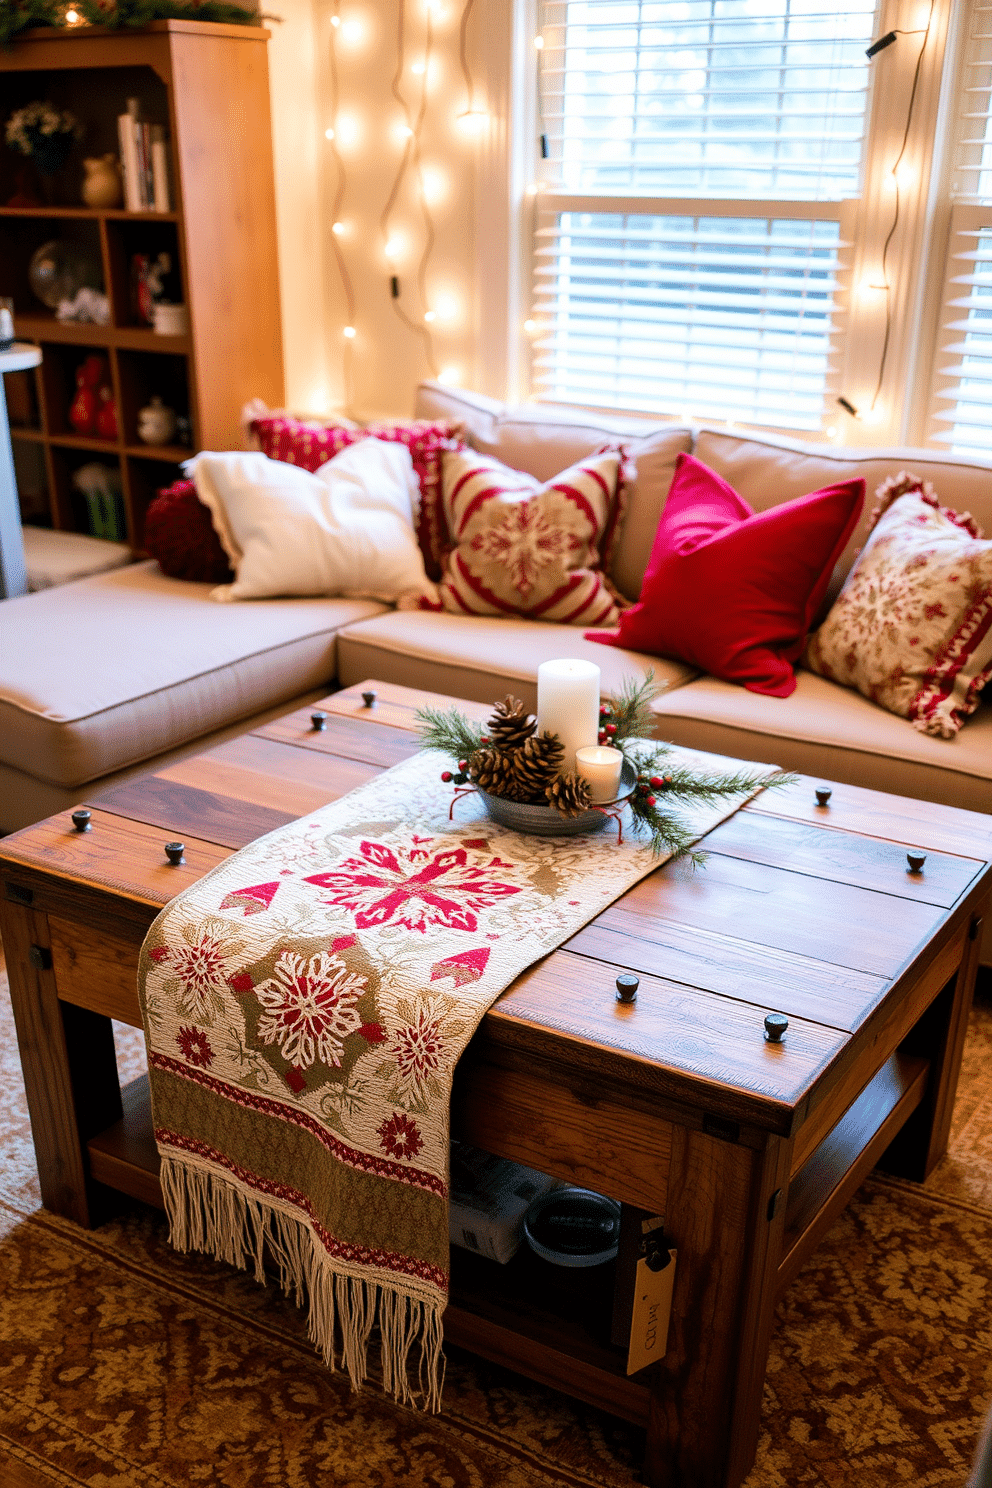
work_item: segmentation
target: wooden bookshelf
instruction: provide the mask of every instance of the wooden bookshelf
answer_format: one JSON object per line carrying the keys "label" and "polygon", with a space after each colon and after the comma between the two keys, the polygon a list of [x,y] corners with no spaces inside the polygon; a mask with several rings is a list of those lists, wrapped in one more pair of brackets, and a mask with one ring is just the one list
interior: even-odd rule
{"label": "wooden bookshelf", "polygon": [[[38,344],[44,356],[40,368],[7,377],[12,442],[23,520],[64,530],[87,531],[86,504],[71,482],[75,469],[94,459],[120,470],[129,542],[141,550],[145,510],[158,489],[179,477],[179,462],[201,448],[228,449],[240,445],[240,408],[252,396],[277,406],[283,402],[283,374],[266,44],[269,33],[262,28],[162,20],[134,33],[91,28],[33,30],[0,54],[4,119],[24,103],[43,98],[73,113],[86,131],[63,171],[44,185],[45,202],[36,206],[3,206],[16,193],[23,157],[0,147],[0,295],[13,296],[17,339]],[[139,98],[143,118],[166,127],[173,205],[168,213],[88,209],[81,199],[84,156],[118,153],[116,120],[131,96]],[[53,239],[81,245],[99,265],[110,306],[109,326],[59,321],[31,290],[27,271],[34,250]],[[190,309],[187,335],[160,335],[140,320],[134,301],[131,274],[135,254],[164,252],[173,258],[173,295]],[[79,435],[68,421],[77,367],[92,352],[106,358],[119,416],[115,440]],[[189,445],[149,446],[138,437],[138,412],[155,393],[189,422]]]}

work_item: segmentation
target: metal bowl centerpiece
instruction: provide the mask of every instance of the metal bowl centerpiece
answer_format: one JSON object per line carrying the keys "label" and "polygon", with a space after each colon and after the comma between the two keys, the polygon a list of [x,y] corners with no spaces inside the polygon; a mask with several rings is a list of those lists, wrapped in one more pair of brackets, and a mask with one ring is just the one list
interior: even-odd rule
{"label": "metal bowl centerpiece", "polygon": [[500,825],[525,834],[549,837],[569,837],[601,831],[610,819],[614,820],[634,791],[638,773],[630,761],[625,760],[622,767],[620,792],[612,801],[600,803],[573,816],[568,816],[553,806],[520,802],[507,797],[490,794],[479,786],[475,787],[491,819]]}

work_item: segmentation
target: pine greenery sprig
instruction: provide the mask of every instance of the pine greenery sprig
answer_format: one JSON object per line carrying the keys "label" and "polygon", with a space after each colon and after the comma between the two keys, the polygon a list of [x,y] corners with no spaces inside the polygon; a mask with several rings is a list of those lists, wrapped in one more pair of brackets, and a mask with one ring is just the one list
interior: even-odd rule
{"label": "pine greenery sprig", "polygon": [[461,771],[463,763],[467,766],[482,746],[483,736],[481,725],[470,722],[456,707],[445,711],[425,706],[414,715],[420,727],[420,740],[423,748],[445,753],[458,762]]}
{"label": "pine greenery sprig", "polygon": [[[246,25],[257,25],[280,18],[225,0],[77,0],[73,7],[86,23],[112,29],[141,27],[160,19],[183,19]],[[6,47],[21,31],[34,27],[65,28],[66,0],[0,0],[0,46]]]}
{"label": "pine greenery sprig", "polygon": [[650,736],[653,728],[653,717],[650,704],[666,687],[667,683],[655,683],[653,668],[639,681],[632,677],[625,678],[616,694],[605,700],[600,707],[599,743],[622,749],[626,755],[629,741]]}

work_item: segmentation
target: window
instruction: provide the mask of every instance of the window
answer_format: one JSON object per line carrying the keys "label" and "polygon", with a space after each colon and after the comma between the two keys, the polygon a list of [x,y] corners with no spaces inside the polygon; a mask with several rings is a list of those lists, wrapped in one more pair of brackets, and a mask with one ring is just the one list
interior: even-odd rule
{"label": "window", "polygon": [[[949,8],[928,0],[668,0],[543,0],[539,10],[538,176],[533,239],[530,393],[537,399],[751,424],[856,443],[934,441],[968,422],[968,398],[992,405],[992,209],[956,224],[972,234],[956,272],[973,278],[948,287],[939,380],[940,420],[923,405],[935,329],[933,244],[947,224],[930,202]],[[992,207],[992,134],[986,145],[992,65],[992,0],[960,0],[977,18],[971,86],[981,107],[981,143],[962,144],[975,180],[987,183]],[[979,358],[989,380],[977,387]],[[873,61],[865,52],[883,34]]]}
{"label": "window", "polygon": [[930,442],[946,445],[955,453],[980,456],[992,454],[992,5],[974,4],[960,90],[947,256],[935,362],[931,417],[928,432]]}

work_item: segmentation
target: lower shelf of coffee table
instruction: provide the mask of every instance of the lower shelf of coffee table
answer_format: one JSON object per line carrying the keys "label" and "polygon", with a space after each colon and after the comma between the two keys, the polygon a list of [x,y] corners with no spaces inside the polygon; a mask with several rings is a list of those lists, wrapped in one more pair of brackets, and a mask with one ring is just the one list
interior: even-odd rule
{"label": "lower shelf of coffee table", "polygon": [[[454,1248],[452,1252],[451,1300],[444,1319],[448,1341],[642,1425],[648,1420],[649,1388],[644,1376],[627,1379],[625,1351],[609,1342],[614,1283],[613,1266],[554,1275],[555,1270],[524,1249],[506,1267]],[[786,1228],[778,1285],[784,1289],[895,1136],[926,1096],[930,1068],[927,1060],[896,1050],[791,1181],[787,1197]],[[97,1182],[161,1208],[160,1161],[153,1134],[147,1075],[122,1088],[123,1117],[87,1142],[91,1175]]]}

